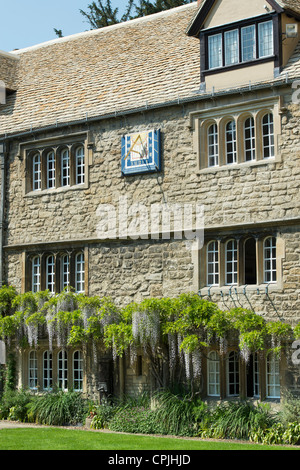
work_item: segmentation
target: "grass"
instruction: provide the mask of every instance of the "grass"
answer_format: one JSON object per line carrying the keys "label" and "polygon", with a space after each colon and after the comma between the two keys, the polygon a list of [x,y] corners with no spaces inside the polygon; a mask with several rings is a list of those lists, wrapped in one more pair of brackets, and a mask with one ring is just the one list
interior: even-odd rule
{"label": "grass", "polygon": [[266,446],[254,444],[241,443],[228,441],[220,442],[176,438],[109,433],[101,432],[43,427],[45,428],[26,428],[4,429],[0,429],[0,450],[115,450],[148,451],[152,450],[159,451],[176,450],[180,451],[215,450],[283,450],[287,449],[291,450],[300,448],[273,446]]}

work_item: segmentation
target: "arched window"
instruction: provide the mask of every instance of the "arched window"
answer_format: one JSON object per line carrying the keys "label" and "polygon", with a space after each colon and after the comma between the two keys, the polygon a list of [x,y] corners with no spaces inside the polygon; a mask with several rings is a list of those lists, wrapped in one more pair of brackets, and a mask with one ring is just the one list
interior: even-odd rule
{"label": "arched window", "polygon": [[61,153],[61,185],[64,186],[69,186],[70,184],[70,159],[69,150],[67,149],[63,149]]}
{"label": "arched window", "polygon": [[50,351],[45,351],[43,354],[43,389],[46,390],[51,390],[52,388],[52,352]]}
{"label": "arched window", "polygon": [[68,254],[64,254],[61,258],[61,290],[63,290],[70,285],[70,258]]}
{"label": "arched window", "polygon": [[267,398],[280,398],[280,367],[279,360],[273,353],[269,353],[267,357],[267,365],[266,370],[267,378],[266,376],[267,390]]}
{"label": "arched window", "polygon": [[73,357],[73,387],[74,391],[82,391],[83,389],[83,358],[82,351],[78,350],[74,352]]}
{"label": "arched window", "polygon": [[75,290],[78,294],[85,291],[85,284],[84,280],[85,276],[85,271],[84,254],[82,253],[78,253],[75,258]]}
{"label": "arched window", "polygon": [[76,184],[83,184],[85,181],[85,161],[84,148],[81,144],[81,146],[77,147],[75,152],[76,172]]}
{"label": "arched window", "polygon": [[245,160],[248,161],[255,160],[256,156],[255,155],[255,127],[254,118],[250,117],[245,120],[244,127],[244,136],[245,156]]}
{"label": "arched window", "polygon": [[41,287],[41,273],[40,258],[39,256],[35,256],[32,260],[32,291],[35,292],[39,292]]}
{"label": "arched window", "polygon": [[237,284],[237,264],[238,256],[237,241],[235,240],[231,240],[226,243],[225,253],[226,265],[226,284],[229,285]]}
{"label": "arched window", "polygon": [[220,362],[219,357],[216,351],[212,351],[208,354],[207,371],[207,376],[208,396],[220,396]]}
{"label": "arched window", "polygon": [[227,386],[228,396],[238,396],[239,394],[239,360],[238,353],[234,351],[232,351],[228,354],[227,361]]}
{"label": "arched window", "polygon": [[47,257],[46,262],[46,288],[51,292],[49,293],[54,293],[55,291],[55,259],[53,255],[51,255]]}
{"label": "arched window", "polygon": [[32,168],[33,172],[33,189],[34,191],[39,190],[41,190],[41,158],[40,154],[36,154],[33,158],[33,164]]}
{"label": "arched window", "polygon": [[208,129],[208,166],[210,167],[219,165],[218,164],[218,131],[217,124],[212,124]]}
{"label": "arched window", "polygon": [[35,390],[33,389],[37,389],[38,372],[37,361],[37,356],[36,351],[32,350],[34,351],[30,351],[29,356],[29,388]]}
{"label": "arched window", "polygon": [[227,123],[226,128],[226,163],[229,164],[236,163],[237,159],[237,148],[236,129],[236,125],[235,121],[231,121]]}
{"label": "arched window", "polygon": [[265,239],[264,244],[264,282],[267,283],[275,283],[277,279],[276,258],[276,238],[274,237],[269,237]]}
{"label": "arched window", "polygon": [[272,113],[268,113],[263,117],[262,121],[262,125],[263,147],[263,158],[267,158],[274,157],[275,153],[274,146],[274,132],[273,115]]}
{"label": "arched window", "polygon": [[46,158],[47,162],[47,187],[48,189],[55,188],[55,158],[54,151],[49,151]]}
{"label": "arched window", "polygon": [[207,282],[208,286],[219,285],[219,253],[218,242],[216,241],[211,241],[207,246]]}
{"label": "arched window", "polygon": [[67,353],[65,350],[61,350],[58,354],[58,366],[57,370],[58,374],[58,386],[60,390],[66,391],[68,387],[68,366]]}

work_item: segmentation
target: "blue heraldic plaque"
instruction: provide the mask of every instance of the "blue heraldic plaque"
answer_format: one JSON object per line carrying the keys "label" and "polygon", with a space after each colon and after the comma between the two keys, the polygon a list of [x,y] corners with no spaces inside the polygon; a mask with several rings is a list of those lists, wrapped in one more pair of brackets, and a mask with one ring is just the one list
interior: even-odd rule
{"label": "blue heraldic plaque", "polygon": [[127,175],[146,173],[161,171],[161,159],[160,136],[160,130],[151,130],[149,131],[144,131],[126,135],[122,137],[122,174]]}

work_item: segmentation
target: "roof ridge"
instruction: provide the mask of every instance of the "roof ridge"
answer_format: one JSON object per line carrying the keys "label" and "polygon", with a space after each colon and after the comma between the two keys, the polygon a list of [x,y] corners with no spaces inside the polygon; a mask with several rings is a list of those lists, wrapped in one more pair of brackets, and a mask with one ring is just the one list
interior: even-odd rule
{"label": "roof ridge", "polygon": [[14,57],[20,54],[56,44],[67,42],[78,39],[83,36],[90,36],[104,33],[114,29],[129,27],[137,23],[155,20],[160,17],[164,17],[169,16],[178,12],[179,11],[190,8],[191,6],[195,7],[197,5],[197,1],[195,0],[190,3],[156,13],[137,18],[101,28],[85,31],[60,38],[56,38],[51,40],[21,49],[18,49],[7,53]]}

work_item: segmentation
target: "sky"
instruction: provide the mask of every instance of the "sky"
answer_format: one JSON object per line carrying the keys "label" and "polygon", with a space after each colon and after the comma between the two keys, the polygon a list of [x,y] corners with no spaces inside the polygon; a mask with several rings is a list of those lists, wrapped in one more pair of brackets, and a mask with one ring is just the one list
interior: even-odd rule
{"label": "sky", "polygon": [[[90,29],[89,25],[84,17],[79,10],[88,11],[87,6],[92,3],[92,0],[0,0],[0,50],[9,52],[15,49],[20,49],[28,47],[57,38],[53,29],[62,30],[64,36],[70,35],[82,32]],[[127,0],[111,0],[111,4],[113,8],[119,8],[119,17],[121,16],[127,4]]]}

